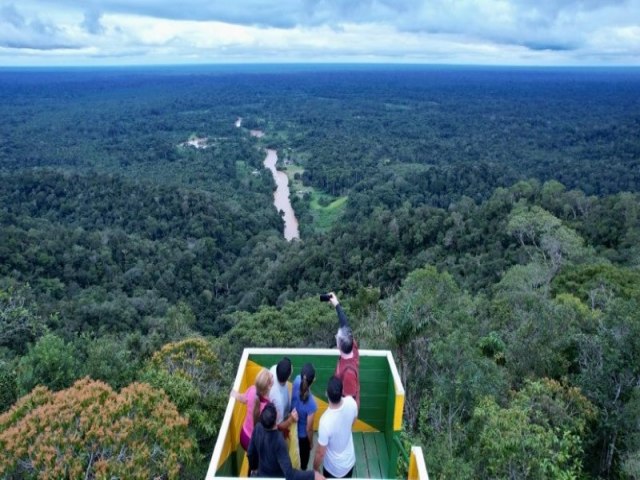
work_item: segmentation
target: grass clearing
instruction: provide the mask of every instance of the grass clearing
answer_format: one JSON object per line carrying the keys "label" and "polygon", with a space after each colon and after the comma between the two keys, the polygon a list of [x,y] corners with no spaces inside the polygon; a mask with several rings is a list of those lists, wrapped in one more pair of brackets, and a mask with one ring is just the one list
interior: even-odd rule
{"label": "grass clearing", "polygon": [[[289,180],[290,186],[291,184],[293,190],[303,190],[309,187],[304,187],[301,178],[304,171],[304,167],[297,165],[287,165],[283,170],[287,175]],[[295,178],[296,174],[300,174],[298,179]]]}
{"label": "grass clearing", "polygon": [[323,232],[330,229],[343,212],[346,206],[347,196],[339,197],[329,203],[325,206],[323,206],[331,197],[328,195],[313,191],[311,195],[311,211],[314,220],[313,225],[315,230]]}
{"label": "grass clearing", "polygon": [[[336,198],[328,194],[316,191],[313,187],[303,185],[301,177],[305,167],[293,164],[289,164],[283,170],[287,175],[289,180],[291,193],[302,198],[305,194],[309,196],[310,208],[313,219],[313,227],[315,231],[324,232],[330,229],[343,212],[346,206],[347,196],[340,197]],[[299,174],[296,180],[296,174]]]}

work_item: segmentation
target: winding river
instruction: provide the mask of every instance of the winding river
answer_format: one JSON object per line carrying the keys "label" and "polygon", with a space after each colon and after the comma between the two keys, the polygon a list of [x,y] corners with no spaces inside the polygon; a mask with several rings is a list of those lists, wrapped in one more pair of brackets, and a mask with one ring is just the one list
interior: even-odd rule
{"label": "winding river", "polygon": [[298,222],[290,202],[290,193],[287,174],[276,169],[277,155],[277,151],[273,149],[267,149],[267,154],[263,165],[270,170],[276,183],[276,189],[274,193],[274,204],[278,212],[284,212],[283,218],[284,220],[284,238],[289,241],[300,238],[299,231]]}

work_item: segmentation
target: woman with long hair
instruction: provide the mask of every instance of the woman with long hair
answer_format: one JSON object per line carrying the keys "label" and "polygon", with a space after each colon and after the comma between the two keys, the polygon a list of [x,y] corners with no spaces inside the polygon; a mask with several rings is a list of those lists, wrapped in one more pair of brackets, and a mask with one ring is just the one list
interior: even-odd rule
{"label": "woman with long hair", "polygon": [[298,419],[297,428],[300,457],[300,466],[302,470],[306,470],[313,444],[313,428],[315,412],[317,411],[317,405],[310,388],[315,379],[315,370],[312,364],[308,363],[303,366],[299,375],[295,378],[292,389],[292,409],[295,408],[298,414]]}
{"label": "woman with long hair", "polygon": [[269,402],[269,391],[274,382],[272,374],[268,370],[263,368],[257,375],[254,385],[250,386],[243,395],[233,389],[230,394],[238,401],[247,405],[247,410],[240,435],[240,444],[247,451],[249,444],[254,427],[257,423],[261,412]]}

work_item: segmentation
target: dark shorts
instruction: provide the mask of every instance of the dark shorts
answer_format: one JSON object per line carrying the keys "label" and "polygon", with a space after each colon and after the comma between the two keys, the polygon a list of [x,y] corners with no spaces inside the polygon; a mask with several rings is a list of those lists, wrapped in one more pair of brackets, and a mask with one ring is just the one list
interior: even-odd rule
{"label": "dark shorts", "polygon": [[348,473],[341,477],[336,477],[326,470],[327,469],[323,467],[323,474],[325,477],[326,478],[352,478],[353,472],[353,466],[352,468]]}

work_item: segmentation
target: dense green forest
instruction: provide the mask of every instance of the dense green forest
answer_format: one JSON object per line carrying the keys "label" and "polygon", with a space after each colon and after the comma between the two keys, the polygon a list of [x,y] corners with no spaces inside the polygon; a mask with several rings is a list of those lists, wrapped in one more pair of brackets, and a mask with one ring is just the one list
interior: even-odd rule
{"label": "dense green forest", "polygon": [[[640,478],[640,71],[632,69],[565,69],[263,66],[249,68],[53,70],[0,70],[0,363],[0,478],[68,477],[130,474],[137,478],[203,478],[240,354],[245,346],[332,346],[335,315],[316,299],[319,291],[339,290],[362,347],[392,349],[406,387],[405,430],[407,441],[424,446],[431,478]],[[262,166],[265,147],[275,148],[294,185],[292,203],[300,223],[301,239],[287,243],[282,236],[283,222],[272,204],[273,180]],[[141,443],[150,444],[124,460],[114,453]],[[121,422],[124,411],[148,418],[144,423]],[[190,137],[206,138],[207,149],[183,145]],[[82,419],[42,424],[43,411],[49,418]],[[251,128],[265,131],[263,139],[250,136]]]}

